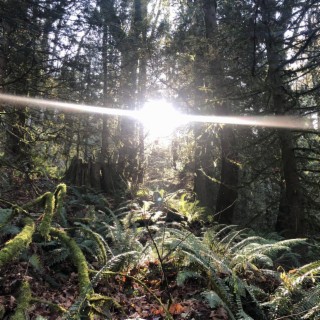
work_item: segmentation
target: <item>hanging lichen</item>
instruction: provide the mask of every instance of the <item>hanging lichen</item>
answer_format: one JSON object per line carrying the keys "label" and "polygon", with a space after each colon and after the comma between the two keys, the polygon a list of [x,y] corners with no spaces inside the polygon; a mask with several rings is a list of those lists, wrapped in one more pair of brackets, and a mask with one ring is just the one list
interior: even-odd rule
{"label": "hanging lichen", "polygon": [[43,195],[43,198],[45,198],[45,205],[43,218],[39,227],[39,231],[42,236],[46,239],[48,240],[49,238],[49,234],[51,226],[52,219],[54,212],[55,199],[52,193],[48,192]]}
{"label": "hanging lichen", "polygon": [[19,234],[17,235],[12,239],[6,242],[3,248],[0,252],[0,268],[9,262],[20,254],[20,252],[28,247],[32,240],[32,236],[35,230],[35,226],[33,220],[29,218],[24,219],[26,225],[25,226]]}
{"label": "hanging lichen", "polygon": [[63,226],[65,227],[67,226],[67,222],[65,217],[63,213],[63,201],[67,191],[67,188],[66,184],[59,184],[56,188],[54,194],[56,201],[56,211],[61,221]]}
{"label": "hanging lichen", "polygon": [[91,285],[87,263],[85,257],[77,243],[72,238],[67,235],[65,231],[54,228],[51,228],[50,231],[52,235],[58,237],[69,249],[71,253],[71,258],[78,271],[78,276],[80,292],[80,295],[84,295],[88,294],[92,292]]}
{"label": "hanging lichen", "polygon": [[14,314],[11,318],[11,320],[23,320],[27,319],[26,312],[26,311],[29,306],[31,299],[32,295],[29,283],[27,281],[23,281],[22,285],[20,289],[20,293],[18,298],[17,301],[17,306]]}

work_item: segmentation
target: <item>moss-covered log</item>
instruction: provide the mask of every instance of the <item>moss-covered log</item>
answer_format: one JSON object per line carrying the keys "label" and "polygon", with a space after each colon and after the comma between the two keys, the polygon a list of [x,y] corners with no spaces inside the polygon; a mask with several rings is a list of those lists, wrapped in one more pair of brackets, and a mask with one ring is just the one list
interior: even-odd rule
{"label": "moss-covered log", "polygon": [[71,257],[72,261],[76,267],[78,272],[78,279],[79,283],[80,295],[90,294],[92,291],[88,268],[87,264],[86,259],[80,248],[76,242],[72,238],[67,235],[65,231],[54,228],[50,228],[50,233],[54,236],[58,237],[61,241],[63,243],[68,247],[71,253]]}
{"label": "moss-covered log", "polygon": [[51,224],[54,212],[55,200],[54,195],[50,192],[48,192],[44,194],[45,202],[44,214],[43,218],[39,227],[40,234],[46,239],[48,239],[51,226]]}
{"label": "moss-covered log", "polygon": [[62,183],[57,186],[55,191],[54,192],[55,199],[56,205],[56,212],[58,216],[58,219],[60,219],[61,224],[63,227],[67,227],[68,222],[67,224],[66,218],[63,213],[63,201],[66,195],[67,189],[67,188],[66,184]]}
{"label": "moss-covered log", "polygon": [[28,218],[24,219],[26,225],[25,226],[19,234],[17,235],[12,239],[6,242],[3,248],[0,252],[0,268],[11,261],[13,259],[17,257],[20,253],[20,252],[28,247],[32,240],[32,236],[35,230],[35,225],[32,219]]}
{"label": "moss-covered log", "polygon": [[17,306],[14,314],[11,318],[11,320],[24,320],[28,319],[26,313],[30,303],[32,295],[29,283],[27,281],[23,281],[22,285],[20,289],[20,293],[18,298],[17,301]]}

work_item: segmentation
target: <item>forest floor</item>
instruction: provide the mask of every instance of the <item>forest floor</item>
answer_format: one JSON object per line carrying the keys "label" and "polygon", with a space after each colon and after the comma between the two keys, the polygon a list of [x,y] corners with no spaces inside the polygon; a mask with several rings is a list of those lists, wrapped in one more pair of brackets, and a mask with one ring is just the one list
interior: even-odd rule
{"label": "forest floor", "polygon": [[[101,281],[95,289],[95,293],[111,297],[116,305],[106,310],[100,310],[101,315],[95,315],[93,319],[135,319],[158,320],[167,318],[166,309],[171,315],[173,319],[207,319],[224,320],[228,319],[226,311],[221,307],[212,309],[209,304],[201,295],[206,284],[198,279],[191,279],[178,286],[176,279],[180,268],[174,258],[170,258],[160,261],[159,257],[153,256],[138,263],[133,269],[124,269],[116,275]],[[16,259],[1,269],[0,282],[0,319],[10,319],[17,307],[20,287],[23,281],[29,281],[33,298],[27,311],[29,319],[47,319],[54,320],[65,319],[59,310],[68,310],[76,301],[79,296],[79,282],[76,268],[70,259],[48,266],[44,266],[48,259],[43,251],[46,248],[40,247],[36,241],[30,245],[28,258]],[[19,187],[18,180],[16,186],[9,191],[3,194],[2,203],[6,202],[21,206],[26,203],[32,201],[35,196],[35,191],[48,187],[52,183],[48,180],[45,186],[40,183],[34,182],[29,190]],[[176,170],[167,168],[167,163],[154,162],[150,172],[158,174],[157,169],[163,172],[165,168],[168,180],[150,179],[147,187],[154,188],[163,188],[173,191],[179,183],[179,175]],[[88,208],[86,203],[75,204],[68,195],[66,202],[66,208],[69,217],[84,217]],[[13,237],[4,230],[2,235],[0,231],[0,250],[5,246],[5,242]],[[35,263],[30,260],[30,255],[39,256],[41,261]],[[149,209],[154,213],[165,210],[163,206]],[[151,241],[152,234],[145,234],[143,241]],[[112,206],[113,201],[112,197],[107,197],[110,209],[115,210]],[[97,262],[93,261],[91,267],[97,267]],[[138,206],[134,198],[131,202]],[[33,264],[41,264],[40,269]],[[151,195],[147,200],[152,200]],[[173,210],[172,214],[178,214]],[[39,216],[38,222],[43,216]],[[159,304],[161,300],[163,305]]]}
{"label": "forest floor", "polygon": [[[158,320],[166,318],[166,309],[174,319],[228,319],[226,312],[223,308],[212,309],[207,302],[201,296],[205,284],[201,281],[192,278],[179,287],[176,280],[179,269],[175,260],[171,258],[161,262],[158,257],[152,257],[138,264],[132,269],[124,270],[118,275],[103,281],[95,288],[95,292],[104,296],[112,297],[117,306],[101,312],[100,316],[95,314],[94,319],[147,319]],[[68,259],[52,266],[42,266],[38,269],[31,260],[29,255],[29,259],[15,260],[1,270],[0,283],[0,319],[9,319],[17,307],[20,286],[23,281],[27,280],[30,284],[33,299],[28,310],[28,316],[32,319],[63,319],[63,315],[59,315],[58,309],[67,310],[76,302],[79,295],[79,284],[77,272],[72,262]],[[152,202],[152,190],[164,190],[167,194],[190,187],[188,176],[183,175],[171,158],[170,145],[166,145],[156,142],[151,149],[148,159],[145,185],[141,188],[147,188],[151,193],[143,199]],[[37,195],[53,188],[55,182],[50,180],[36,181],[32,182],[27,189],[23,186],[25,182],[17,180],[14,186],[2,193],[0,208],[8,207],[9,203],[20,206],[33,200]],[[69,217],[83,216],[81,210],[85,211],[90,203],[82,203],[78,205],[70,204],[67,196],[66,209]],[[44,265],[45,261],[43,250],[35,242],[30,245],[31,254],[41,257],[39,264]],[[11,236],[0,232],[0,250],[4,247],[5,243]],[[113,197],[107,197],[111,211],[116,209]],[[151,241],[149,233],[144,241]],[[163,209],[156,207],[153,212]],[[137,277],[138,281],[133,281],[133,277]],[[159,301],[163,301],[163,305],[159,305]],[[131,201],[136,202],[136,198]]]}
{"label": "forest floor", "polygon": [[[190,211],[194,214],[203,212],[192,202],[191,177],[183,168],[179,168],[179,161],[170,158],[170,147],[164,148],[155,144],[148,159],[147,178],[145,185],[134,194],[126,192],[121,199],[100,193],[88,188],[68,186],[66,195],[62,197],[62,210],[58,215],[59,194],[55,188],[57,181],[37,180],[28,185],[22,180],[16,179],[15,183],[1,193],[0,200],[0,319],[62,320],[69,319],[160,320],[164,319],[217,320],[320,319],[319,282],[317,277],[320,269],[318,259],[319,245],[306,246],[303,239],[292,240],[266,239],[249,230],[243,231],[234,226],[209,226],[191,216]],[[31,239],[20,242],[20,246],[9,260],[6,249],[23,233],[26,215],[34,223],[35,229]],[[304,267],[298,272],[300,265],[298,253],[290,249],[298,244],[306,262],[315,261],[311,266]],[[43,221],[49,221],[51,228],[44,237]],[[56,207],[50,209],[49,195],[56,197]],[[275,313],[264,313],[263,303],[271,303],[270,309]],[[162,200],[155,204],[154,191],[162,193]],[[30,288],[29,293],[20,290],[26,282]],[[28,297],[27,304],[23,304],[23,297]],[[56,235],[64,233],[64,239]],[[296,317],[293,313],[305,315]]]}

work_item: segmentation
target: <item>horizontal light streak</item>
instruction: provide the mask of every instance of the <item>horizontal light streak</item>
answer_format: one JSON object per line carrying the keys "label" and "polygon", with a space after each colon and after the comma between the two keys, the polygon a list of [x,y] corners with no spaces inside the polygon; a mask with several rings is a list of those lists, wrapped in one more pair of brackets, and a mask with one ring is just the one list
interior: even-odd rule
{"label": "horizontal light streak", "polygon": [[[286,116],[225,116],[203,115],[198,115],[180,114],[179,122],[186,123],[195,122],[202,123],[225,124],[248,126],[295,129],[304,130],[315,130],[311,120],[302,117]],[[62,109],[68,111],[104,114],[105,115],[131,117],[138,120],[142,118],[141,110],[129,110],[80,104],[70,103],[37,98],[33,98],[4,94],[0,94],[0,102],[12,105],[38,107],[54,109]],[[160,125],[166,125],[164,123]]]}

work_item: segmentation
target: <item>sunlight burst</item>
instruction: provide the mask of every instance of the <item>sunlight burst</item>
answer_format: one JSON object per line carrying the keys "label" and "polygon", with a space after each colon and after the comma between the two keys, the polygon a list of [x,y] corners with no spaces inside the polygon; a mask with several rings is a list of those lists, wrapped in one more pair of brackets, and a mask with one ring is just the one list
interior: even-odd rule
{"label": "sunlight burst", "polygon": [[185,117],[181,114],[168,102],[164,100],[153,100],[146,102],[142,109],[137,112],[137,118],[143,125],[149,138],[155,138],[168,137],[173,133],[175,129],[182,125],[186,123]]}

